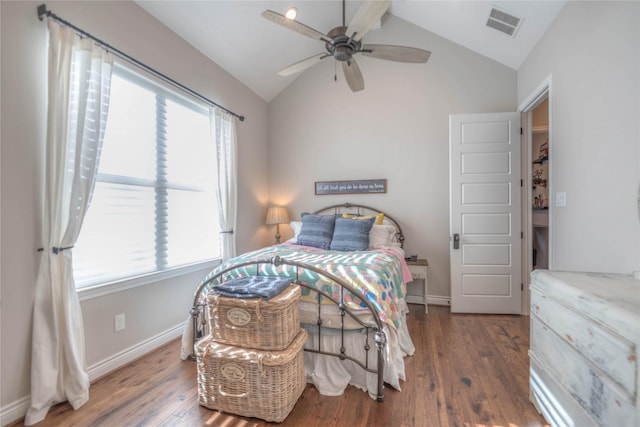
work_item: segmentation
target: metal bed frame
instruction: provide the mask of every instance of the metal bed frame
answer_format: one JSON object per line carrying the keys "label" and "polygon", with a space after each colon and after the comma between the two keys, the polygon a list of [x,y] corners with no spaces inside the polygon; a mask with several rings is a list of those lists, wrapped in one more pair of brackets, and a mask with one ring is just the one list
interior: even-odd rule
{"label": "metal bed frame", "polygon": [[[295,267],[296,274],[293,283],[308,289],[317,295],[318,316],[316,321],[317,331],[317,348],[305,348],[304,351],[328,356],[337,357],[341,360],[350,360],[366,371],[377,375],[377,393],[376,400],[382,402],[384,398],[384,352],[387,342],[383,329],[383,324],[374,306],[356,289],[341,279],[321,269],[304,263],[291,261],[277,256],[270,259],[263,259],[248,261],[222,270],[199,285],[195,292],[193,305],[190,311],[193,324],[193,333],[192,340],[194,347],[198,340],[204,336],[207,328],[207,323],[205,314],[206,296],[213,286],[219,282],[224,275],[236,269],[248,266],[255,265],[256,269],[256,275],[260,275],[260,265],[269,264],[276,266],[283,265],[289,265]],[[327,299],[337,306],[341,317],[340,338],[340,353],[335,353],[323,350],[322,345],[323,330],[322,325],[321,308],[323,299]],[[361,325],[366,335],[364,350],[364,362],[354,356],[346,354],[344,343],[345,335],[345,314]],[[340,289],[340,299],[335,299],[325,292],[299,280],[301,269],[311,271],[338,285]],[[355,296],[366,305],[371,314],[375,324],[365,324],[344,303],[345,290]],[[361,208],[373,212],[380,212],[376,209],[348,203],[333,205],[314,212],[316,214],[332,210],[337,214],[343,209],[356,209],[359,215]],[[372,367],[369,363],[370,339],[373,340],[377,353],[377,367]],[[397,230],[396,236],[402,246],[404,239],[403,233],[397,222],[385,213],[385,218],[392,222]],[[193,347],[188,359],[195,360]]]}

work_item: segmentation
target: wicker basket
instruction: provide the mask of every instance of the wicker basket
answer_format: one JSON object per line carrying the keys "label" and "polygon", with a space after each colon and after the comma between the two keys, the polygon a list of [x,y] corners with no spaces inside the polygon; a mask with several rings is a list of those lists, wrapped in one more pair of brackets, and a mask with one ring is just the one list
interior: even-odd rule
{"label": "wicker basket", "polygon": [[210,332],[213,339],[217,342],[242,347],[264,350],[282,350],[288,347],[291,342],[297,335],[300,327],[298,305],[301,293],[298,285],[291,285],[278,295],[268,300],[257,298],[248,299],[225,297],[212,292],[207,295]]}
{"label": "wicker basket", "polygon": [[275,352],[248,349],[217,343],[209,336],[198,342],[195,347],[197,361],[199,404],[205,407],[247,417],[254,417],[273,422],[281,422],[287,417],[305,388],[305,381],[303,347],[307,336],[306,331],[300,329],[298,334],[286,350]]}

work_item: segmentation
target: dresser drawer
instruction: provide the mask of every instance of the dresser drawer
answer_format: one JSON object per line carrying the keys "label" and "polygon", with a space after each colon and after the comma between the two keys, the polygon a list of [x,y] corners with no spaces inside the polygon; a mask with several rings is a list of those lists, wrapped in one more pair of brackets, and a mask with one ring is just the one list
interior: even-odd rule
{"label": "dresser drawer", "polygon": [[606,374],[579,353],[569,344],[567,340],[563,339],[535,316],[532,316],[531,329],[531,359],[537,361],[551,377],[567,391],[573,398],[599,425],[616,426],[637,426],[638,416],[633,398],[617,384]]}
{"label": "dresser drawer", "polygon": [[637,374],[637,348],[634,344],[612,332],[592,319],[586,317],[556,300],[545,294],[532,289],[532,300],[531,314],[537,318],[543,323],[550,326],[560,339],[580,354],[590,363],[598,368],[623,390],[628,400],[633,400],[637,390],[636,378]]}

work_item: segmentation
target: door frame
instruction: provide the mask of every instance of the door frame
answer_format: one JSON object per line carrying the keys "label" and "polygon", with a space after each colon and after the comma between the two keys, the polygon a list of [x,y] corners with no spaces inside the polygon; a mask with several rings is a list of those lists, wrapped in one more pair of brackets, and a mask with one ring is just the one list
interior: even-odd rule
{"label": "door frame", "polygon": [[521,122],[523,143],[521,153],[521,169],[523,184],[521,190],[522,216],[521,223],[523,228],[522,251],[522,282],[526,287],[526,292],[522,292],[522,314],[527,316],[530,312],[530,275],[533,269],[532,252],[532,178],[532,111],[546,99],[548,99],[549,111],[549,127],[548,131],[549,145],[549,171],[548,182],[549,199],[548,250],[548,269],[552,271],[553,263],[553,235],[552,231],[553,217],[554,184],[552,163],[554,158],[553,154],[552,109],[552,76],[548,75],[525,99],[517,108],[521,113]]}

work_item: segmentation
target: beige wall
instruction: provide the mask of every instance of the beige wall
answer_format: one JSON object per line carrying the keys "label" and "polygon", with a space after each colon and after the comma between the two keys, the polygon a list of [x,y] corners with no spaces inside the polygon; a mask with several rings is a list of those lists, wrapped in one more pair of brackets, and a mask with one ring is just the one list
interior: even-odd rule
{"label": "beige wall", "polygon": [[[405,44],[431,50],[432,55],[427,64],[403,64],[362,57],[357,58],[365,80],[365,91],[352,93],[347,86],[338,67],[338,83],[334,82],[334,63],[329,58],[303,74],[269,105],[270,196],[274,202],[288,206],[293,217],[299,219],[302,212],[345,201],[358,202],[386,211],[401,223],[406,236],[406,253],[428,258],[429,264],[429,294],[448,298],[450,294],[449,247],[449,114],[516,111],[516,72],[506,67],[395,17],[390,17],[380,30],[369,33],[367,43]],[[320,180],[364,179],[385,177],[388,181],[388,193],[379,195],[314,196],[314,182]]]}
{"label": "beige wall", "polygon": [[[333,81],[334,65],[329,59],[302,75],[269,105],[131,2],[47,2],[47,6],[57,14],[233,110],[246,115],[248,120],[238,124],[240,162],[238,248],[241,253],[271,241],[274,230],[263,225],[267,202],[286,205],[295,219],[301,212],[348,200],[381,208],[399,220],[405,228],[407,253],[429,258],[430,295],[449,297],[448,114],[512,111],[551,73],[552,77],[553,191],[567,191],[567,207],[554,210],[554,266],[558,269],[628,272],[640,268],[640,228],[636,205],[640,168],[639,8],[637,2],[613,3],[569,2],[518,73],[395,17],[388,18],[381,30],[369,33],[368,43],[408,44],[434,51],[427,65],[407,65],[358,57],[365,79],[365,92],[351,93],[339,73],[337,83]],[[39,185],[44,149],[46,106],[46,25],[36,19],[36,2],[1,2],[1,136],[0,167],[1,285],[0,410],[21,406],[29,392],[29,373],[31,314],[39,241]],[[194,285],[203,272],[196,273],[81,302],[85,316],[88,366],[94,366],[127,349],[175,327],[184,321]],[[314,196],[313,183],[318,180],[388,178],[388,193],[381,195],[341,196]],[[113,314],[127,314],[127,330],[113,334]],[[288,227],[282,227],[284,238],[290,234]]]}
{"label": "beige wall", "polygon": [[637,203],[640,172],[640,2],[576,2],[570,1],[564,8],[518,72],[518,101],[523,102],[547,76],[551,75],[552,85],[550,104],[552,128],[551,143],[551,192],[550,201],[553,206],[555,192],[566,192],[567,207],[552,208],[552,269],[563,270],[628,273],[640,269],[640,226]]}
{"label": "beige wall", "polygon": [[[0,407],[5,414],[21,411],[29,392],[29,379],[32,299],[37,270],[40,224],[40,184],[43,160],[46,116],[46,24],[37,20],[36,7],[43,2],[1,1],[0,5],[2,78],[1,95],[1,233],[1,303],[1,386]],[[239,164],[239,185],[238,250],[245,251],[259,247],[269,238],[269,230],[263,225],[268,197],[267,176],[267,104],[234,78],[194,49],[132,2],[62,2],[48,1],[46,6],[58,15],[213,100],[247,117],[245,122],[238,124]],[[88,367],[97,366],[129,348],[174,328],[186,319],[194,289],[205,272],[201,271],[109,295],[83,301]],[[113,315],[126,313],[127,328],[116,335],[113,331]]]}

